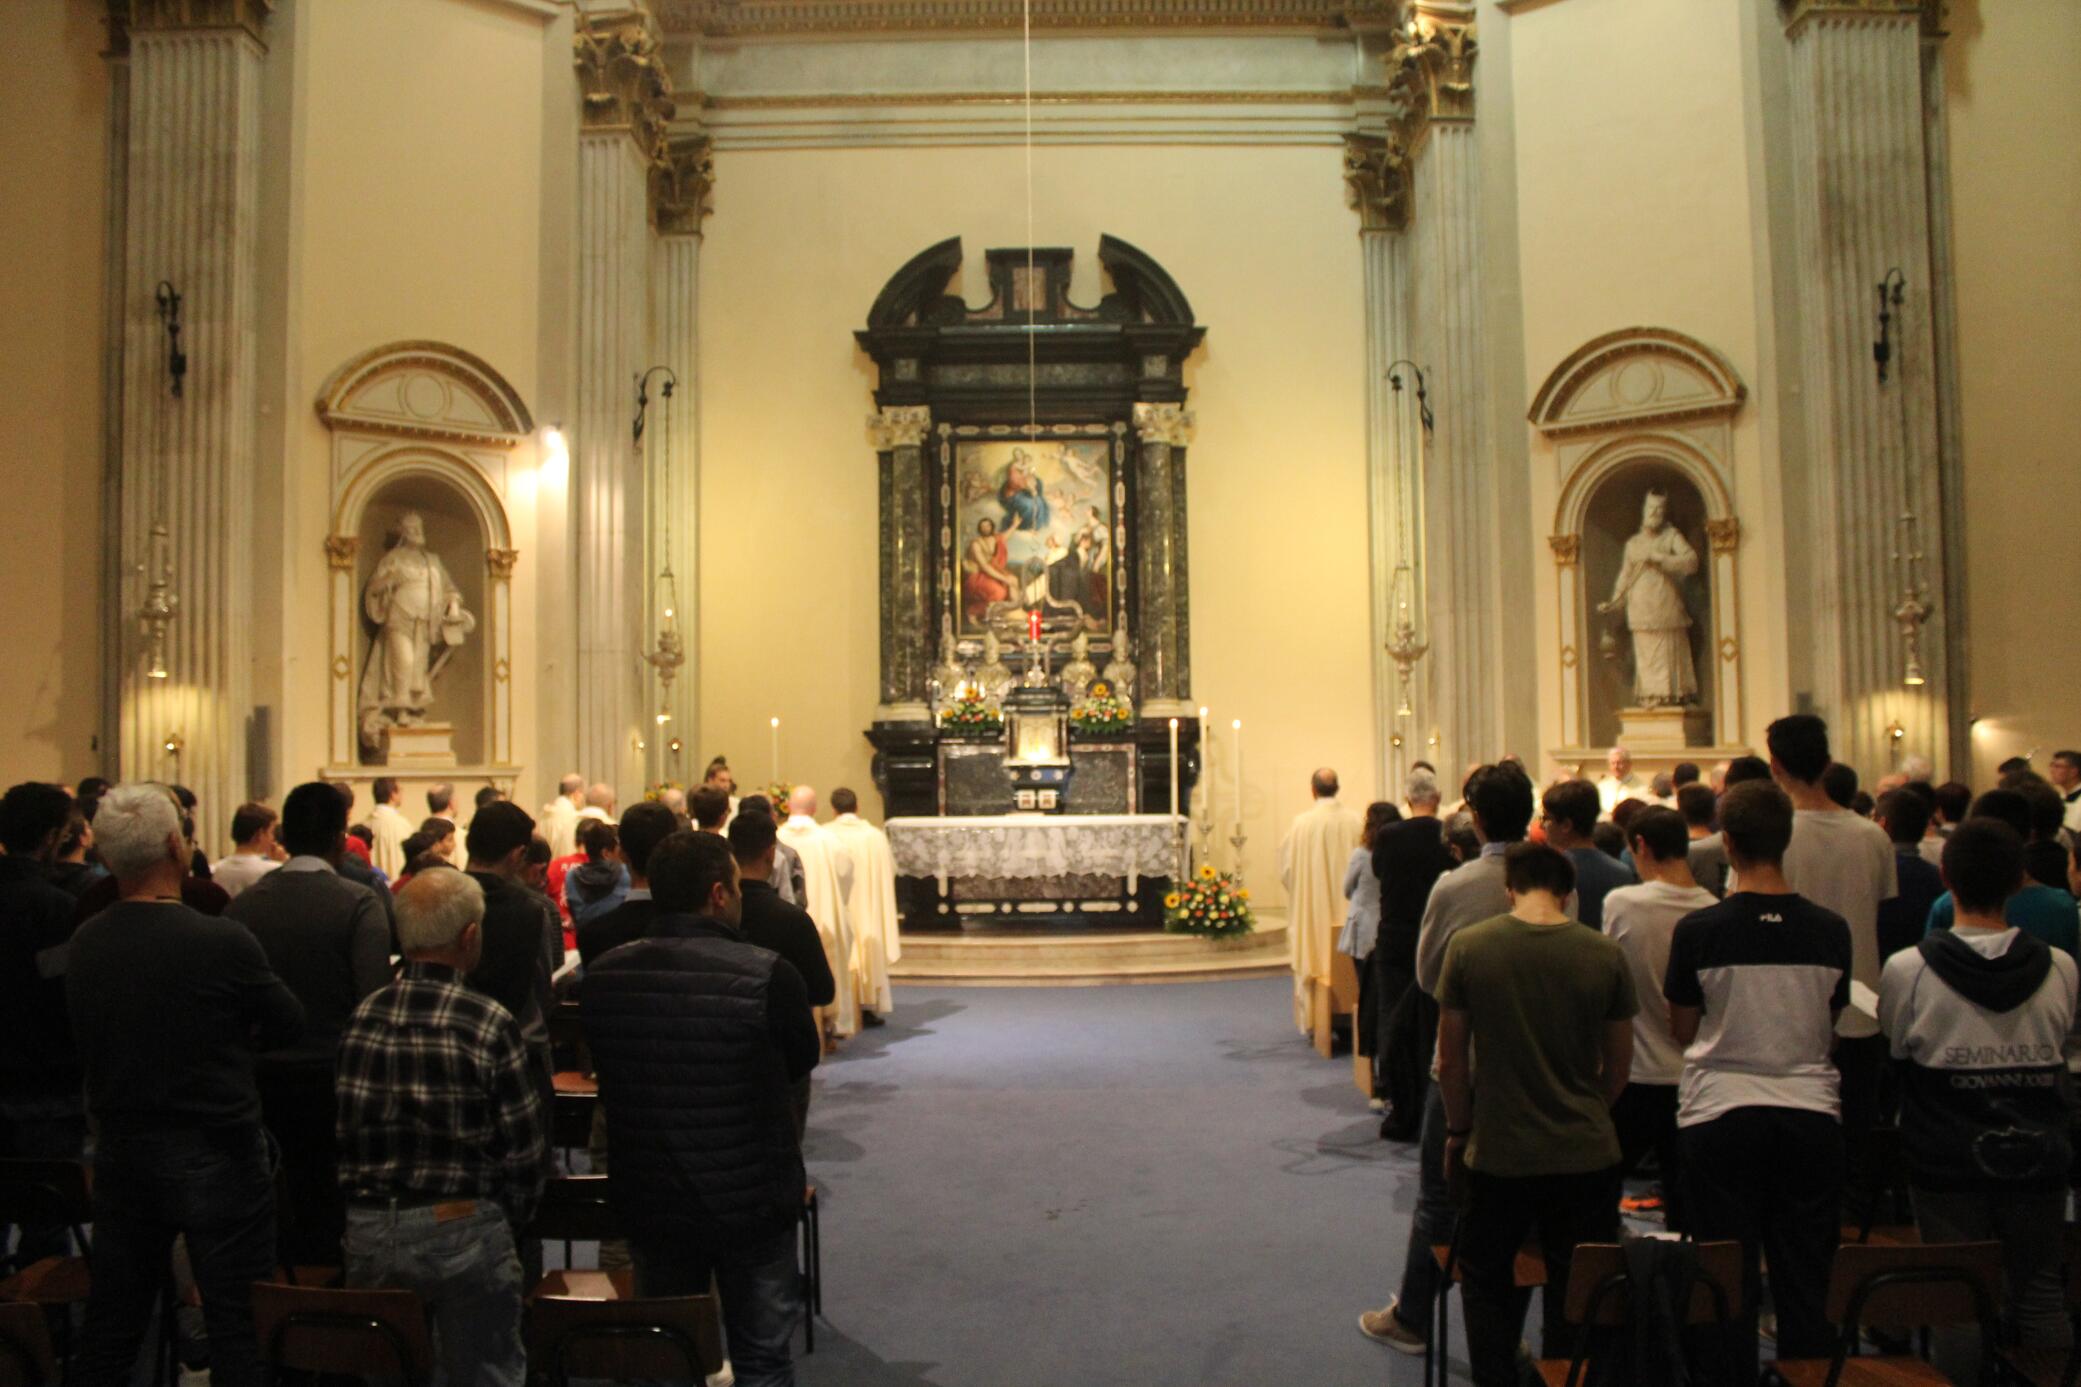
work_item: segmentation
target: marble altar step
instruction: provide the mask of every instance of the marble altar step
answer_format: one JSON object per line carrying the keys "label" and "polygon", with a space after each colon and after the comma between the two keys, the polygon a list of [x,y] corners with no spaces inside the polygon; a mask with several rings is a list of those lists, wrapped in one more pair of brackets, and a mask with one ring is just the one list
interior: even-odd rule
{"label": "marble altar step", "polygon": [[1261,918],[1259,930],[1239,941],[1212,941],[1154,931],[1048,931],[1037,929],[989,929],[964,932],[905,934],[902,960],[890,969],[896,983],[989,986],[1068,986],[1222,980],[1283,975],[1290,970],[1288,936],[1283,918]]}

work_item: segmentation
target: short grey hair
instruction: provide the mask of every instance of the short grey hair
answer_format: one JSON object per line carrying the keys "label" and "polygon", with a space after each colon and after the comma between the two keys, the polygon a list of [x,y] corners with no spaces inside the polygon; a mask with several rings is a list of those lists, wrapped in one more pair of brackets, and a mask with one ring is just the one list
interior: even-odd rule
{"label": "short grey hair", "polygon": [[407,953],[438,952],[452,947],[470,924],[483,922],[486,900],[481,886],[468,873],[444,867],[416,873],[395,896],[395,912],[400,947]]}
{"label": "short grey hair", "polygon": [[585,784],[583,777],[575,772],[561,777],[559,784],[559,793],[566,795],[578,792],[584,788]]}
{"label": "short grey hair", "polygon": [[1435,774],[1428,770],[1419,769],[1410,772],[1404,783],[1404,802],[1411,804],[1440,802],[1442,794]]}
{"label": "short grey hair", "polygon": [[613,808],[616,803],[614,788],[604,783],[596,783],[585,792],[589,807],[599,808],[604,810]]}
{"label": "short grey hair", "polygon": [[94,831],[96,846],[103,863],[119,881],[138,877],[169,857],[168,842],[181,836],[181,815],[170,788],[155,782],[133,782],[119,785],[105,793],[96,811]]}

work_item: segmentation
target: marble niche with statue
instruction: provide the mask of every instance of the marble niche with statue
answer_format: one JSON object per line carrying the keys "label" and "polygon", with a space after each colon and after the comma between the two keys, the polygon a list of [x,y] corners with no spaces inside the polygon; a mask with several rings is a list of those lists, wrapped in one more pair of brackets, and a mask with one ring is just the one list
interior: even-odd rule
{"label": "marble niche with statue", "polygon": [[1635,327],[1592,340],[1560,363],[1535,396],[1530,417],[1542,440],[1534,459],[1550,462],[1558,490],[1550,542],[1557,596],[1552,647],[1559,663],[1542,681],[1543,702],[1557,711],[1561,737],[1549,750],[1551,761],[1592,774],[1612,746],[1625,745],[1642,771],[1664,770],[1679,761],[1717,760],[1742,751],[1743,683],[1737,563],[1741,532],[1733,501],[1733,424],[1747,393],[1727,360],[1705,344],[1669,329]]}

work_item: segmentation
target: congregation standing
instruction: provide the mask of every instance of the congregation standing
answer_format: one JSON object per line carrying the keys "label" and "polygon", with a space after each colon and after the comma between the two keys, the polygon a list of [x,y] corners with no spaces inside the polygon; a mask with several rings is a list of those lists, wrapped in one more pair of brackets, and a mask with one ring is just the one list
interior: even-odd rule
{"label": "congregation standing", "polygon": [[[828,827],[806,787],[777,815],[764,796],[740,797],[720,757],[691,797],[670,786],[617,816],[612,788],[567,775],[539,819],[485,785],[460,821],[453,785],[434,784],[415,827],[398,778],[376,777],[365,816],[350,785],[315,781],[230,814],[231,852],[210,863],[197,850],[193,795],[158,783],[17,784],[0,804],[0,1158],[87,1162],[93,1178],[89,1287],[69,1355],[68,1383],[128,1383],[171,1277],[193,1295],[170,1336],[184,1377],[238,1387],[264,1380],[251,1287],[314,1268],[334,1267],[346,1286],[415,1290],[426,1305],[442,1381],[523,1384],[522,1300],[543,1266],[530,1223],[549,1182],[573,1167],[551,1149],[549,1125],[558,1059],[551,1020],[576,1013],[597,1078],[600,1119],[586,1155],[630,1229],[626,1250],[638,1295],[699,1294],[715,1281],[735,1381],[756,1387],[793,1382],[789,1340],[804,1312],[793,1229],[802,1216],[811,1072],[830,1046],[892,1010],[887,964],[900,957],[890,852],[849,789],[834,790]],[[0,1228],[0,1289],[82,1252],[65,1225]]]}
{"label": "congregation standing", "polygon": [[[1459,808],[1440,823],[1437,772],[1419,763],[1404,785],[1404,806],[1372,805],[1343,879],[1344,923],[1336,948],[1354,958],[1362,983],[1352,1040],[1370,1057],[1382,1138],[1418,1142],[1418,1193],[1394,1296],[1359,1319],[1366,1336],[1410,1354],[1428,1354],[1444,1277],[1434,1249],[1450,1245],[1464,1283],[1470,1366],[1476,1387],[1509,1387],[1520,1379],[1525,1296],[1515,1279],[1522,1248],[1537,1245],[1545,1261],[1543,1344],[1548,1357],[1568,1358],[1578,1333],[1563,1314],[1574,1247],[1619,1239],[1624,1183],[1652,1159],[1660,1194],[1627,1202],[1695,1240],[1739,1243],[1745,1291],[1727,1342],[1738,1382],[1756,1381],[1766,1338],[1778,1360],[1827,1359],[1841,1338],[1830,1317],[1829,1281],[1849,1203],[1880,1196],[1851,1186],[1895,1147],[1924,1243],[1999,1242],[2002,1259],[2002,1345],[2063,1348],[2071,1339],[2063,1298],[2066,1217],[2076,1180],[2069,1054],[2075,1052],[2081,753],[2057,752],[2047,780],[2015,760],[1988,791],[1930,783],[1930,766],[1912,759],[1863,796],[1855,771],[1831,758],[1825,721],[1802,713],[1770,724],[1767,753],[1642,779],[1621,747],[1598,783],[1564,775],[1539,792],[1514,758],[1472,769]],[[1955,1382],[1977,1380],[1978,1334],[1936,1332],[1930,1357]],[[1328,771],[1316,772],[1316,805],[1295,822],[1290,851],[1319,841]],[[1295,895],[1293,927],[1330,939],[1321,901]],[[1297,940],[1297,980],[1315,966]]]}

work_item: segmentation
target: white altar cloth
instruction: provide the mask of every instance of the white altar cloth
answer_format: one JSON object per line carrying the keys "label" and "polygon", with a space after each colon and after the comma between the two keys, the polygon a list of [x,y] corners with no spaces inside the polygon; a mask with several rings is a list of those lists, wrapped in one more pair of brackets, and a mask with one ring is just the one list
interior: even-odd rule
{"label": "white altar cloth", "polygon": [[888,820],[885,828],[900,875],[939,878],[942,891],[953,877],[1046,878],[1080,874],[1122,876],[1132,893],[1142,875],[1167,876],[1172,872],[1175,838],[1184,817],[1168,815],[1031,815],[899,817]]}

